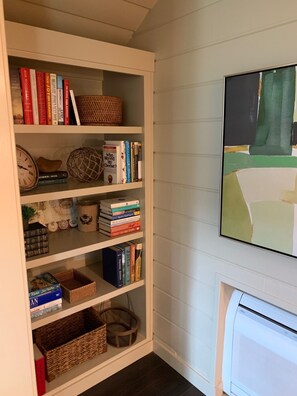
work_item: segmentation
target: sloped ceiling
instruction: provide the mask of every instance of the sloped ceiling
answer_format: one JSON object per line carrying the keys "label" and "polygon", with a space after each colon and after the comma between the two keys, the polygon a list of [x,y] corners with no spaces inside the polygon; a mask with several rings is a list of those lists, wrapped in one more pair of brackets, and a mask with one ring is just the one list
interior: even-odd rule
{"label": "sloped ceiling", "polygon": [[12,21],[85,37],[122,45],[127,45],[135,32],[158,0],[3,0],[4,6],[5,19]]}

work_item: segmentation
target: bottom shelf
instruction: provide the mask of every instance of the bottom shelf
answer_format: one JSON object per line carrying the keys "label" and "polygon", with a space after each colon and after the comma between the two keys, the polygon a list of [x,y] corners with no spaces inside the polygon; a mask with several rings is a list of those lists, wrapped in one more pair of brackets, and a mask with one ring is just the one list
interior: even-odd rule
{"label": "bottom shelf", "polygon": [[152,351],[152,341],[148,339],[142,334],[138,332],[137,339],[134,344],[128,347],[118,348],[108,345],[107,352],[102,354],[79,365],[68,371],[49,383],[46,381],[46,396],[61,395],[76,395],[100,382],[122,368],[130,364],[148,353]]}

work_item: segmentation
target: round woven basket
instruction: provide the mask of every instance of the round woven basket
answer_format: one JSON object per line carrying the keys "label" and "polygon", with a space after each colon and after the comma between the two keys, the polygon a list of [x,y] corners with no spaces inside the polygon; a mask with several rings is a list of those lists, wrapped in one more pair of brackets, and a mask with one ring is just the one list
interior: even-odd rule
{"label": "round woven basket", "polygon": [[98,179],[103,172],[103,162],[102,155],[97,152],[97,150],[91,147],[82,147],[72,151],[69,156],[67,160],[67,169],[70,175],[76,179],[82,182],[90,182]]}
{"label": "round woven basket", "polygon": [[122,122],[122,102],[121,98],[112,96],[94,95],[82,95],[76,97],[76,102],[80,119],[82,125],[120,125]]}
{"label": "round woven basket", "polygon": [[107,342],[111,345],[118,347],[123,347],[132,345],[136,340],[137,336],[137,332],[140,326],[140,322],[137,316],[133,312],[126,308],[122,307],[112,307],[104,310],[99,313],[100,319],[102,322],[106,324],[107,334]]}

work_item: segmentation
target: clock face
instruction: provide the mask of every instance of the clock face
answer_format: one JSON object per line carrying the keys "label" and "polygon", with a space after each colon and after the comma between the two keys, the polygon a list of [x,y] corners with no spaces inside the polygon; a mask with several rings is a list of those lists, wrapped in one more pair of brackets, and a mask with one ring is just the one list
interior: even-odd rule
{"label": "clock face", "polygon": [[17,145],[16,148],[17,165],[18,169],[18,175],[20,190],[25,191],[33,189],[37,185],[38,179],[39,174],[37,165],[36,165],[35,161],[29,153],[21,146]]}

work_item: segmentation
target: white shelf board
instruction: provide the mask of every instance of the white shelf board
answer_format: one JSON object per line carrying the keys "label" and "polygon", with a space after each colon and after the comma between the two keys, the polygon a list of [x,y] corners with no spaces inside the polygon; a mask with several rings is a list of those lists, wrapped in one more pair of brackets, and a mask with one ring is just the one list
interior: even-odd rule
{"label": "white shelf board", "polygon": [[84,126],[70,125],[61,125],[57,126],[49,125],[27,125],[24,124],[20,125],[14,125],[14,130],[16,134],[66,134],[72,135],[75,134],[127,134],[131,135],[136,134],[140,134],[143,132],[143,128],[140,126],[90,126],[82,125]]}
{"label": "white shelf board", "polygon": [[110,238],[96,231],[92,232],[81,232],[77,228],[64,231],[51,233],[49,235],[49,253],[28,259],[26,263],[26,268],[30,269],[45,265],[62,260],[88,253],[118,244],[143,237],[143,232],[141,231],[133,233],[129,233],[118,237]]}
{"label": "white shelf board", "polygon": [[70,177],[66,183],[48,185],[44,186],[39,186],[32,190],[21,194],[21,204],[26,204],[45,201],[87,196],[107,193],[127,191],[144,187],[142,182],[138,182],[119,184],[104,184],[103,181],[96,181],[88,183],[82,183]]}
{"label": "white shelf board", "polygon": [[45,315],[38,318],[32,319],[32,330],[36,329],[50,323],[95,305],[97,305],[107,300],[111,299],[135,289],[144,286],[144,280],[142,280],[120,288],[117,288],[102,279],[99,275],[99,263],[77,269],[85,275],[96,282],[96,294],[93,296],[77,302],[71,304],[64,299],[62,303],[62,308],[59,310]]}

